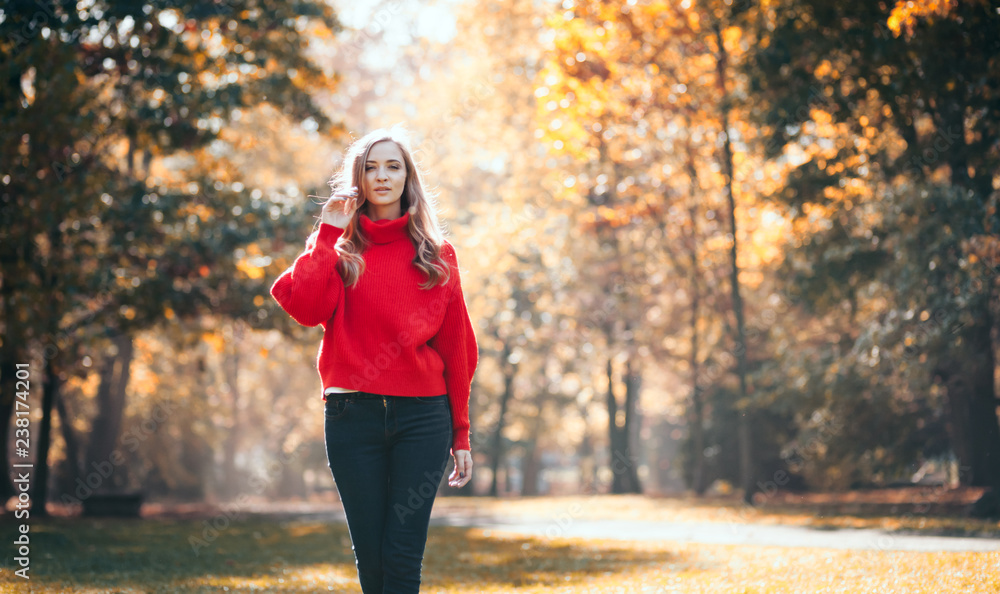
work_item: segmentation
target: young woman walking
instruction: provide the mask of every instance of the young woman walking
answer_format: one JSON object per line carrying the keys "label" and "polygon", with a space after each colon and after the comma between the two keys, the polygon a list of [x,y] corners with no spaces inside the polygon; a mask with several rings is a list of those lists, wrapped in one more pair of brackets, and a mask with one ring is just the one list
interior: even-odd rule
{"label": "young woman walking", "polygon": [[346,152],[343,167],[331,180],[332,196],[323,206],[320,227],[308,238],[305,249],[272,286],[271,295],[292,318],[306,326],[323,325],[324,333],[317,362],[325,403],[325,437],[329,464],[345,510],[361,587],[366,594],[418,592],[431,508],[451,454],[455,466],[448,485],[460,488],[469,482],[473,466],[470,449],[468,405],[471,380],[478,362],[478,347],[462,290],[455,248],[442,236],[432,202],[425,193],[421,174],[415,167],[402,129],[376,130],[353,143]]}

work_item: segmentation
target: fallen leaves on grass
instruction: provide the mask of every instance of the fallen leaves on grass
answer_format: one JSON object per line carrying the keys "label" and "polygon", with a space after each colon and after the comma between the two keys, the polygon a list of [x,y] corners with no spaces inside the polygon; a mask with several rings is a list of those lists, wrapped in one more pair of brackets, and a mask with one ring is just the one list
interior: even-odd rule
{"label": "fallen leaves on grass", "polygon": [[[562,593],[647,592],[764,593],[807,592],[898,592],[917,593],[1000,592],[1000,553],[927,553],[686,544],[663,542],[527,537],[480,529],[434,526],[429,532],[421,592],[458,594],[488,592]],[[284,521],[252,517],[232,521],[195,554],[189,538],[204,534],[205,521],[101,520],[80,518],[39,520],[32,523],[32,591],[45,593],[112,592],[360,592],[346,525],[312,520]],[[21,586],[7,566],[0,581],[0,591]],[[0,532],[3,541],[10,542],[14,534],[5,526]]]}

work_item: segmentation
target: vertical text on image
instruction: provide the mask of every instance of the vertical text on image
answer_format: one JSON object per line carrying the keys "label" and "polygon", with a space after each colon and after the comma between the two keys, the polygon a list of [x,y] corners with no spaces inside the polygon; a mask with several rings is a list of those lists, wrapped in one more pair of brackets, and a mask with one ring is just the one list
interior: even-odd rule
{"label": "vertical text on image", "polygon": [[[21,462],[12,464],[15,476],[13,482],[18,497],[15,506],[15,518],[20,521],[14,542],[16,555],[14,559],[19,567],[14,574],[24,579],[30,579],[30,539],[29,535],[30,527],[27,521],[30,516],[30,492],[32,463]],[[19,458],[28,459],[30,451],[30,406],[29,402],[30,386],[30,363],[16,363],[15,410],[15,453]]]}

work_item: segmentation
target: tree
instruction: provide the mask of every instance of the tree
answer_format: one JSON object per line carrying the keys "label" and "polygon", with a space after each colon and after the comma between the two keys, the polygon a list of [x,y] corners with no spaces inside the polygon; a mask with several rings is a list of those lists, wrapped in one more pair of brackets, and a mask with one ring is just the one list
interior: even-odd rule
{"label": "tree", "polygon": [[[306,24],[333,32],[339,27],[330,7],[316,3],[260,3],[253,0],[223,4],[180,2],[157,6],[123,2],[99,2],[79,11],[19,1],[4,8],[0,31],[6,84],[0,100],[6,137],[20,142],[5,144],[9,180],[3,192],[5,224],[3,243],[4,326],[46,352],[43,428],[48,425],[60,381],[75,363],[70,357],[84,344],[99,337],[125,336],[159,321],[212,309],[243,318],[257,311],[252,294],[267,294],[260,281],[237,286],[231,282],[235,249],[263,235],[279,236],[289,220],[275,217],[274,206],[255,198],[247,204],[244,184],[219,175],[218,165],[189,169],[175,181],[149,172],[169,156],[193,156],[210,160],[206,147],[217,148],[222,122],[266,100],[281,105],[285,115],[312,122],[330,135],[338,131],[302,88],[329,88],[333,83],[307,59],[299,40]],[[44,515],[48,441],[42,437],[35,503]],[[8,387],[10,364],[25,355],[14,346],[4,349],[0,380]],[[101,413],[110,429],[121,422],[118,405]],[[4,388],[2,425],[8,426],[10,390]],[[31,329],[23,330],[25,319],[36,320]],[[94,456],[107,450],[95,442]],[[32,211],[46,213],[37,224]],[[0,459],[7,464],[5,439]]]}
{"label": "tree", "polygon": [[[807,154],[785,188],[773,198],[788,203],[801,220],[811,211],[833,223],[789,259],[788,275],[803,296],[822,312],[843,306],[859,329],[874,322],[875,332],[848,332],[839,344],[857,355],[857,363],[906,380],[889,399],[924,393],[925,412],[906,430],[916,432],[919,423],[934,427],[935,393],[944,393],[951,446],[963,467],[962,484],[1000,487],[1000,430],[997,423],[994,348],[990,336],[995,324],[996,277],[991,258],[997,244],[996,174],[1000,150],[1000,108],[994,99],[1000,82],[1000,41],[995,34],[1000,18],[987,2],[936,3],[930,2],[888,3],[801,1],[775,3],[748,71],[759,103],[758,121],[770,131],[770,156],[825,135],[833,141],[832,149]],[[826,268],[792,268],[806,256]],[[876,305],[870,297],[872,286],[885,292]],[[879,381],[859,366],[861,382]],[[933,319],[930,331],[915,324]]]}

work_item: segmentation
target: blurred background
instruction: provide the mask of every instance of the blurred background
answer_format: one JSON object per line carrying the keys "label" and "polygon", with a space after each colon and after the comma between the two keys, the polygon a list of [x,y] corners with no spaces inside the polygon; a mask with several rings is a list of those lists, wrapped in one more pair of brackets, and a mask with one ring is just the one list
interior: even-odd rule
{"label": "blurred background", "polygon": [[[405,122],[463,269],[463,285],[482,353],[470,396],[474,482],[441,495],[516,496],[615,493],[730,495],[759,503],[779,490],[802,492],[926,485],[991,488],[1000,484],[996,349],[1000,263],[1000,6],[996,1],[732,0],[643,1],[462,0],[363,2],[305,0],[123,1],[10,0],[0,10],[0,496],[12,497],[11,463],[35,462],[32,514],[74,512],[98,495],[139,493],[145,503],[218,503],[249,497],[270,501],[336,501],[323,443],[321,386],[314,365],[322,329],[300,327],[269,298],[269,286],[303,249],[334,171],[346,144],[375,128]],[[30,447],[22,454],[15,438],[18,363],[30,370]]]}

